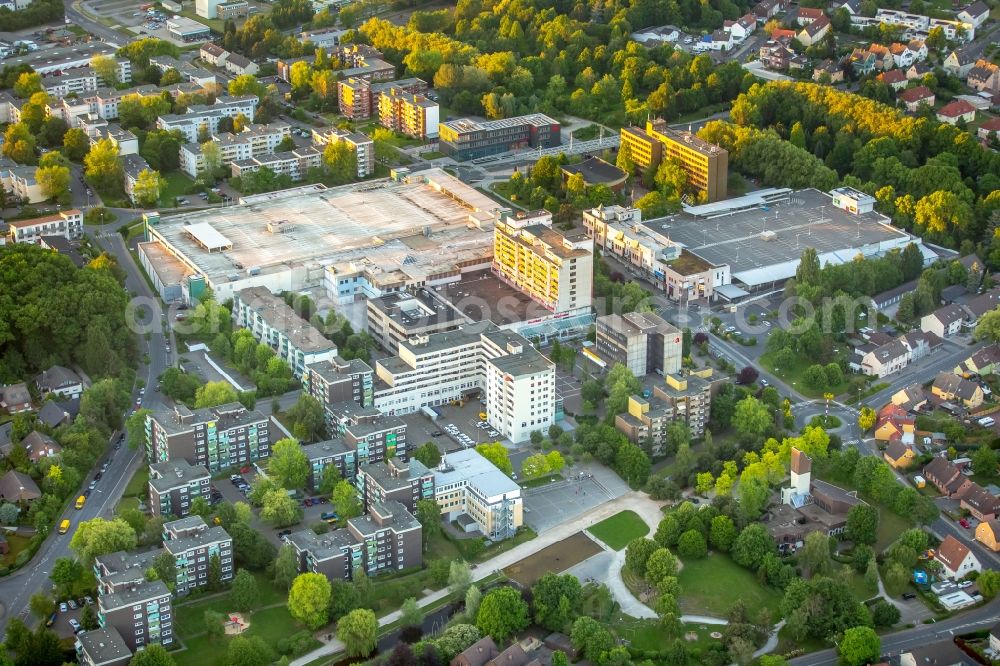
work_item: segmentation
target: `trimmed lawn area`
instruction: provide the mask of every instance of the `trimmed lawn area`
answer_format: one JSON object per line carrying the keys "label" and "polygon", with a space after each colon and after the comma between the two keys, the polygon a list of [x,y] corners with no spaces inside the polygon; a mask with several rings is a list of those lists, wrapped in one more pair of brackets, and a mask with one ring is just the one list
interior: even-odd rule
{"label": "trimmed lawn area", "polygon": [[[205,630],[203,616],[205,611],[211,610],[225,614],[234,610],[229,598],[229,593],[226,591],[218,596],[188,603],[181,603],[174,606],[174,626],[178,636],[186,642],[190,638],[204,634]],[[283,604],[288,594],[282,589],[278,589],[267,575],[262,573],[254,573],[260,594],[262,608],[276,604]],[[276,615],[275,611],[281,611],[290,623],[295,623],[283,605],[283,606],[256,611],[252,615],[250,632],[259,633],[267,630],[257,618],[262,617],[270,620],[272,615]],[[289,632],[278,637],[287,637],[299,629],[293,627]],[[282,617],[275,617],[275,621],[280,622]]]}
{"label": "trimmed lawn area", "polygon": [[910,521],[903,517],[884,507],[879,507],[879,526],[876,543],[874,547],[876,552],[880,552],[886,548],[896,540],[906,530],[913,526]]}
{"label": "trimmed lawn area", "polygon": [[[630,647],[640,651],[660,651],[668,649],[673,642],[673,637],[660,630],[659,622],[655,620],[637,619],[627,619],[620,622],[616,622],[613,629],[621,639],[627,640]],[[725,627],[684,623],[682,634],[686,635],[692,632],[697,634],[697,641],[684,641],[687,646],[695,645],[703,649],[721,642],[709,636],[713,632],[721,632]]]}
{"label": "trimmed lawn area", "polygon": [[9,548],[9,552],[4,555],[0,555],[0,566],[8,567],[13,565],[18,554],[27,548],[30,542],[30,538],[19,536],[12,534],[6,534],[6,538]]}
{"label": "trimmed lawn area", "polygon": [[123,498],[134,497],[145,497],[148,491],[149,472],[148,467],[144,465],[138,469],[127,485],[123,493]]}
{"label": "trimmed lawn area", "polygon": [[182,197],[187,194],[194,181],[184,174],[178,171],[163,174],[162,176],[166,182],[166,185],[160,196],[160,204],[166,207],[173,207],[175,197]]}
{"label": "trimmed lawn area", "polygon": [[425,153],[420,153],[420,157],[431,160],[436,159],[443,158],[444,154],[438,151],[433,151],[423,152]]}
{"label": "trimmed lawn area", "polygon": [[558,481],[564,480],[563,476],[557,473],[554,473],[525,481],[520,485],[524,488],[531,488],[543,486]]}
{"label": "trimmed lawn area", "polygon": [[776,611],[783,595],[777,590],[761,585],[753,573],[737,565],[727,556],[711,552],[707,557],[699,560],[685,560],[678,576],[681,591],[679,603],[683,612],[693,614],[705,614],[724,618],[730,607],[737,596],[745,602],[749,614],[752,618],[762,607],[770,609],[776,622],[778,618]]}
{"label": "trimmed lawn area", "polygon": [[863,602],[877,595],[878,593],[877,587],[873,588],[868,586],[865,581],[863,574],[852,571],[849,575],[842,578],[848,584],[857,600]]}
{"label": "trimmed lawn area", "polygon": [[[816,398],[822,397],[827,390],[815,390],[808,387],[803,380],[803,376],[806,370],[814,364],[812,360],[797,355],[795,362],[790,365],[776,369],[773,358],[774,354],[765,352],[759,359],[760,365],[787,383],[794,385],[796,389],[805,395]],[[844,394],[851,387],[850,376],[845,374],[845,379],[839,384],[829,389],[834,395]]]}
{"label": "trimmed lawn area", "polygon": [[622,550],[634,539],[646,536],[650,531],[648,525],[634,512],[629,510],[620,512],[592,526],[588,531],[607,545],[615,550]]}
{"label": "trimmed lawn area", "polygon": [[[227,662],[228,643],[231,637],[225,637],[214,639],[205,634],[203,625],[199,616],[200,634],[182,639],[187,649],[173,653],[174,660],[180,666],[224,666]],[[260,636],[277,654],[276,645],[280,639],[289,637],[305,628],[293,619],[283,605],[262,610],[252,613],[249,619],[250,626],[242,635],[247,636]],[[319,646],[320,642],[314,640],[310,650]]]}

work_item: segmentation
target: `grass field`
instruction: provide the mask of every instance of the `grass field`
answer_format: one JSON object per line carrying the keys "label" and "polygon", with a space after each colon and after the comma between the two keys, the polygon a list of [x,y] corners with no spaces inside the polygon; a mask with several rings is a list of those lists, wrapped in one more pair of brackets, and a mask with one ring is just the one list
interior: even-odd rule
{"label": "grass field", "polygon": [[729,557],[711,552],[707,557],[699,560],[686,560],[678,577],[681,590],[679,602],[682,612],[724,617],[737,596],[744,601],[751,618],[762,608],[769,608],[774,616],[782,595],[775,589],[762,586],[753,573],[736,565]]}
{"label": "grass field", "polygon": [[813,360],[796,355],[796,361],[789,366],[779,368],[775,367],[772,353],[764,353],[759,360],[760,364],[769,371],[787,383],[792,385],[803,394],[811,397],[818,398],[828,391],[836,395],[844,394],[850,387],[850,376],[846,374],[843,382],[827,389],[816,390],[809,387],[803,382],[803,376],[806,370],[814,364]]}
{"label": "grass field", "polygon": [[532,479],[530,479],[521,483],[522,487],[527,488],[531,488],[543,486],[558,481],[564,480],[563,476],[557,473],[555,473]]}
{"label": "grass field", "polygon": [[420,154],[420,157],[430,160],[443,158],[444,154],[438,151],[432,151],[428,151]]}
{"label": "grass field", "polygon": [[[673,636],[660,630],[658,621],[652,620],[631,619],[621,622],[615,623],[614,630],[620,638],[628,641],[631,648],[642,651],[659,651],[668,649],[673,641]],[[682,635],[686,636],[697,634],[697,639],[693,641],[684,641],[689,646],[694,645],[703,648],[719,643],[719,640],[711,637],[712,632],[721,631],[724,627],[684,623]]]}
{"label": "grass field", "polygon": [[620,512],[592,526],[589,530],[593,535],[614,550],[622,550],[634,539],[643,537],[649,533],[649,526],[634,512],[629,510]]}
{"label": "grass field", "polygon": [[127,485],[123,493],[123,497],[143,497],[147,494],[148,490],[149,471],[147,466],[142,466],[136,472]]}
{"label": "grass field", "polygon": [[6,536],[9,548],[9,552],[4,555],[0,555],[0,566],[12,566],[14,563],[18,554],[22,551],[27,548],[31,538],[18,536],[13,534],[6,535]]}
{"label": "grass field", "polygon": [[163,175],[166,185],[160,195],[160,203],[165,207],[174,207],[174,198],[186,195],[194,181],[180,172],[171,172]]}

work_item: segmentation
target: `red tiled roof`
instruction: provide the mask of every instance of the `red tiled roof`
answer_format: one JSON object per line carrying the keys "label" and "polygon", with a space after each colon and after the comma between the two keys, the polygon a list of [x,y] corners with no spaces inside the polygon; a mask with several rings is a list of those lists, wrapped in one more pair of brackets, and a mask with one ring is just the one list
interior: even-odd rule
{"label": "red tiled roof", "polygon": [[968,102],[964,100],[955,100],[943,107],[938,112],[938,116],[951,117],[958,117],[970,113],[974,113],[976,109]]}

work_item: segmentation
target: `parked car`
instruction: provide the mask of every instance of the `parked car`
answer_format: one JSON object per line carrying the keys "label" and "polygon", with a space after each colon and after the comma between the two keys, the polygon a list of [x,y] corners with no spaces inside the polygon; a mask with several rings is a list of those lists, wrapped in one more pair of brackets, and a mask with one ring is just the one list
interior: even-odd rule
{"label": "parked car", "polygon": [[94,601],[92,597],[88,595],[84,597],[84,600],[87,605],[93,605]]}
{"label": "parked car", "polygon": [[51,627],[54,623],[56,619],[57,615],[54,611],[47,619],[45,625],[47,627]]}
{"label": "parked car", "polygon": [[438,437],[442,435],[443,433],[439,430],[435,430],[430,433],[430,436],[434,437]]}
{"label": "parked car", "polygon": [[68,607],[66,602],[61,602],[59,605],[59,612],[64,613],[68,611]]}
{"label": "parked car", "polygon": [[968,529],[970,526],[970,524],[968,520],[964,518],[963,518],[959,520],[959,524],[964,528]]}
{"label": "parked car", "polygon": [[905,592],[901,597],[905,600],[911,600],[916,598],[916,594],[912,592]]}
{"label": "parked car", "polygon": [[75,600],[71,599],[67,601],[67,603],[70,609],[73,610],[77,609],[77,604]]}
{"label": "parked car", "polygon": [[230,478],[231,482],[235,483],[243,479],[241,476],[237,474],[233,474]]}
{"label": "parked car", "polygon": [[74,633],[78,633],[81,629],[81,624],[74,618],[69,619],[69,623]]}
{"label": "parked car", "polygon": [[283,538],[288,536],[292,533],[292,529],[286,529],[279,532],[278,533],[279,538]]}

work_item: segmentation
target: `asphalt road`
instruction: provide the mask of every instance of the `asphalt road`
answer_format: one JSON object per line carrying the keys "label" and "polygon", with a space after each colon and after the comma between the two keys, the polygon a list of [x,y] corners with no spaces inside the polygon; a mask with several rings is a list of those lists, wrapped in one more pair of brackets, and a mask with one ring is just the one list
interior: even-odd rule
{"label": "asphalt road", "polygon": [[[990,628],[1000,620],[1000,598],[995,600],[979,608],[965,612],[959,615],[934,624],[920,625],[910,629],[882,636],[882,656],[897,655],[901,652],[943,640],[951,640],[955,635]],[[826,649],[789,660],[793,666],[833,666],[839,662],[835,649]]]}
{"label": "asphalt road", "polygon": [[[16,573],[0,579],[0,636],[4,633],[7,621],[12,617],[29,618],[28,602],[32,593],[50,588],[48,576],[56,559],[73,555],[68,546],[76,527],[81,521],[111,516],[129,480],[143,462],[143,452],[125,447],[114,453],[109,443],[110,465],[83,508],[77,511],[71,502],[56,522],[68,517],[71,522],[71,529],[64,536],[53,530],[32,561]],[[130,256],[119,233],[97,234],[96,243],[116,257],[127,272],[126,286],[133,293],[155,305],[157,301]],[[140,337],[140,354],[150,353],[150,365],[140,365],[138,376],[148,386],[155,386],[157,377],[166,369],[165,340],[159,324],[160,314],[150,313],[157,322],[152,328],[149,342]],[[136,400],[146,407],[158,407],[164,400],[151,387],[141,398],[136,390],[133,395],[133,409]],[[86,480],[87,484],[93,477],[92,473]]]}
{"label": "asphalt road", "polygon": [[65,16],[69,20],[68,23],[81,26],[93,35],[110,44],[117,48],[121,47],[129,41],[128,37],[100,23],[90,19],[75,7],[75,3],[71,0],[64,0]]}

